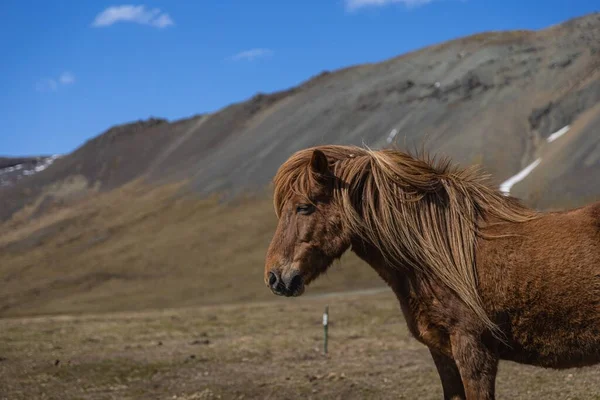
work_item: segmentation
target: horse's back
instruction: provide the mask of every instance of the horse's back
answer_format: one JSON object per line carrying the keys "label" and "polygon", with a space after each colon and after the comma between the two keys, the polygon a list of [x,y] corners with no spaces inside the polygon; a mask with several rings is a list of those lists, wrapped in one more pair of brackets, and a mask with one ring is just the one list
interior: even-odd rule
{"label": "horse's back", "polygon": [[490,234],[517,234],[509,238],[484,240],[479,243],[477,258],[482,297],[489,311],[496,314],[507,332],[511,347],[506,349],[504,357],[515,361],[558,368],[588,365],[600,362],[600,203],[565,212],[550,213],[536,220],[520,224],[509,224],[489,229]]}

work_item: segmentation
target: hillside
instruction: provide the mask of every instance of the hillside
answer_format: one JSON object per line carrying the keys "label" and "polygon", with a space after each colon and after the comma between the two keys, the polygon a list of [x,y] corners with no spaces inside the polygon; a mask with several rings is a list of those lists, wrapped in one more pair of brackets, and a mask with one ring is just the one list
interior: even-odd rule
{"label": "hillside", "polygon": [[[213,200],[175,196],[181,185],[168,185],[158,188],[150,188],[137,181],[116,190],[110,191],[30,221],[6,224],[0,241],[0,316],[47,314],[58,312],[74,313],[149,309],[273,299],[273,295],[264,287],[262,275],[265,252],[275,228],[276,222],[270,199],[243,199],[225,207]],[[358,263],[356,257],[348,256],[334,266],[328,275],[311,287],[311,294],[332,290],[338,291],[381,286],[380,278],[371,270]]]}
{"label": "hillside", "polygon": [[[292,153],[300,148],[325,143],[366,144],[374,148],[396,143],[404,149],[425,146],[432,151],[445,153],[461,164],[480,163],[498,186],[535,161],[535,168],[510,188],[510,192],[535,208],[573,207],[600,197],[600,134],[600,14],[593,14],[538,31],[489,32],[446,42],[381,62],[322,73],[293,88],[276,93],[259,95],[216,112],[175,121],[153,118],[111,128],[35,174],[0,187],[0,277],[0,315],[137,309],[271,298],[262,283],[263,256],[276,224],[267,187],[278,166]],[[371,287],[381,284],[374,273],[350,256],[342,264],[343,274],[333,272],[311,291]],[[234,202],[219,205],[213,197],[225,195]]]}
{"label": "hillside", "polygon": [[46,169],[53,164],[55,160],[59,158],[58,154],[53,156],[25,157],[14,158],[16,157],[0,157],[0,187],[9,187],[13,186],[23,179],[29,177]]}

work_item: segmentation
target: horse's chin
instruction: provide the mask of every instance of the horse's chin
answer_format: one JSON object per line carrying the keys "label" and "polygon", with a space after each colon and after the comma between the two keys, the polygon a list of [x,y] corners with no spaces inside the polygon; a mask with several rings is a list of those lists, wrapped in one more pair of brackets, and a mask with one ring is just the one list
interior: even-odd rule
{"label": "horse's chin", "polygon": [[304,293],[305,289],[322,275],[326,273],[326,272],[329,268],[331,264],[330,264],[325,267],[318,270],[308,275],[303,276],[303,281],[302,290],[300,294]]}

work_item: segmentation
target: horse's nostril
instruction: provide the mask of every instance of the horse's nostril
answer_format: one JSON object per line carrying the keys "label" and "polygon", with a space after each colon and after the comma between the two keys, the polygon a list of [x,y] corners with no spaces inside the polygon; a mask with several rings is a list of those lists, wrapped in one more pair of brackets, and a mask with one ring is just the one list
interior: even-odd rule
{"label": "horse's nostril", "polygon": [[268,277],[269,286],[272,288],[276,288],[279,280],[277,275],[273,272],[271,272],[273,271],[269,272]]}
{"label": "horse's nostril", "polygon": [[294,275],[289,284],[289,290],[292,292],[294,292],[301,288],[303,284],[303,279],[301,275],[299,274],[295,275],[295,277]]}

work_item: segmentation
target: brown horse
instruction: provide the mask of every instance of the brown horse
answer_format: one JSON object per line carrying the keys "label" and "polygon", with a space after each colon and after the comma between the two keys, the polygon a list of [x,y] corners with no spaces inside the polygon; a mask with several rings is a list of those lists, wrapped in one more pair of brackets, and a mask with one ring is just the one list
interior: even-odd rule
{"label": "brown horse", "polygon": [[297,296],[349,248],[373,268],[396,294],[410,331],[414,337],[428,347],[440,376],[445,399],[494,399],[498,363],[500,359],[551,368],[566,368],[587,366],[600,362],[600,203],[564,212],[542,213],[530,209],[486,184],[483,174],[473,168],[463,169],[452,166],[448,160],[437,161],[389,149],[376,151],[350,146],[330,145],[298,151],[281,166],[275,177],[274,204],[279,223],[266,257],[265,282],[277,295]]}

